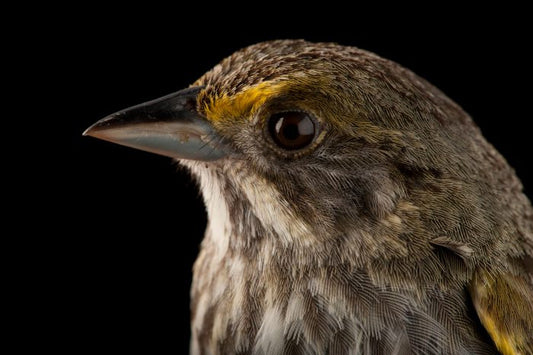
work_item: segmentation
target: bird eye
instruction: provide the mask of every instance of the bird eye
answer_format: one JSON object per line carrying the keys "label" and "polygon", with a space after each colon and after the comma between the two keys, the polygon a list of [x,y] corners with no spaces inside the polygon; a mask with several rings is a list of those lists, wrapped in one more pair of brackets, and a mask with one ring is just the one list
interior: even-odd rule
{"label": "bird eye", "polygon": [[293,111],[295,112],[283,112],[274,114],[269,118],[268,125],[268,129],[271,136],[275,143],[280,147],[287,150],[295,150],[303,148],[310,144],[314,140],[316,128],[314,120],[306,112]]}

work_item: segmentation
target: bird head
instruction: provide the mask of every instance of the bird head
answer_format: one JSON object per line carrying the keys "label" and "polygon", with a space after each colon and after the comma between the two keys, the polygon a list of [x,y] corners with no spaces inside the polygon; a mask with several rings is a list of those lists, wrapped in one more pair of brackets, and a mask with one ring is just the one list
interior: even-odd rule
{"label": "bird head", "polygon": [[[313,246],[315,253],[302,253],[305,257],[352,258],[357,254],[361,261],[377,260],[427,255],[430,243],[427,236],[451,231],[461,223],[477,228],[481,220],[491,220],[488,226],[496,224],[492,206],[484,211],[479,206],[488,206],[498,200],[483,189],[498,179],[510,179],[515,185],[519,184],[502,159],[483,138],[467,114],[429,83],[399,65],[363,50],[326,43],[310,43],[299,39],[259,43],[234,53],[201,77],[189,88],[167,96],[117,113],[98,122],[86,131],[88,135],[175,158],[192,171],[199,181],[208,210],[212,235],[216,235],[222,248],[256,248],[267,240],[280,247],[298,251]],[[469,245],[464,251],[465,256],[475,246],[482,248],[491,233],[473,242],[458,234],[458,238]],[[495,205],[505,205],[500,199]]]}

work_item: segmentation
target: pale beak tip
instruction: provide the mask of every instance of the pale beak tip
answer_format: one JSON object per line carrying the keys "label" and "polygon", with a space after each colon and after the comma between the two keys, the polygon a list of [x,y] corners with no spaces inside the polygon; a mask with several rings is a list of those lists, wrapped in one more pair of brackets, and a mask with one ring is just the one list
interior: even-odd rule
{"label": "pale beak tip", "polygon": [[99,121],[94,124],[88,127],[82,134],[82,136],[89,136],[97,138],[97,135],[96,135],[100,121]]}

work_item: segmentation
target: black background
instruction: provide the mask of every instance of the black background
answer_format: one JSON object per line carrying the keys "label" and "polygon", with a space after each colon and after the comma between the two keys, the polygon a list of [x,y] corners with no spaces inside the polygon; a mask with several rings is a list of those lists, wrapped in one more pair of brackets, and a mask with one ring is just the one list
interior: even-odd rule
{"label": "black background", "polygon": [[63,33],[73,36],[65,40],[65,72],[71,82],[66,89],[70,105],[66,116],[71,125],[75,187],[73,192],[76,238],[72,248],[72,268],[77,273],[69,282],[74,290],[73,318],[81,325],[78,349],[133,351],[152,353],[187,353],[189,337],[189,308],[188,299],[192,268],[205,225],[206,217],[198,190],[185,171],[179,169],[170,159],[80,136],[84,129],[99,119],[118,110],[186,87],[225,56],[247,45],[264,40],[283,38],[302,38],[313,41],[330,41],[361,47],[398,62],[424,77],[441,89],[471,114],[486,136],[516,169],[530,197],[533,190],[533,175],[529,168],[531,148],[529,125],[531,96],[530,26],[525,23],[526,10],[513,8],[485,8],[468,11],[462,7],[422,8],[341,9],[316,9],[312,15],[305,13],[306,6],[287,14],[285,9],[263,3],[236,16],[230,8],[214,8],[206,3],[191,7],[149,8],[145,7],[113,9],[102,6],[79,9],[69,14]]}

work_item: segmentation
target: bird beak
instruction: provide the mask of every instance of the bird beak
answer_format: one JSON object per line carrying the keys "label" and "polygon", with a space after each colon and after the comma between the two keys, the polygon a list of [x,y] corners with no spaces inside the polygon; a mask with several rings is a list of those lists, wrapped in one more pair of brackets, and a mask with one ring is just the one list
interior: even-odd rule
{"label": "bird beak", "polygon": [[191,87],[149,102],[143,103],[118,112],[106,117],[89,127],[83,134],[126,146],[174,158],[207,161],[218,160],[226,155],[225,148],[209,122],[196,111],[196,97],[203,87]]}

